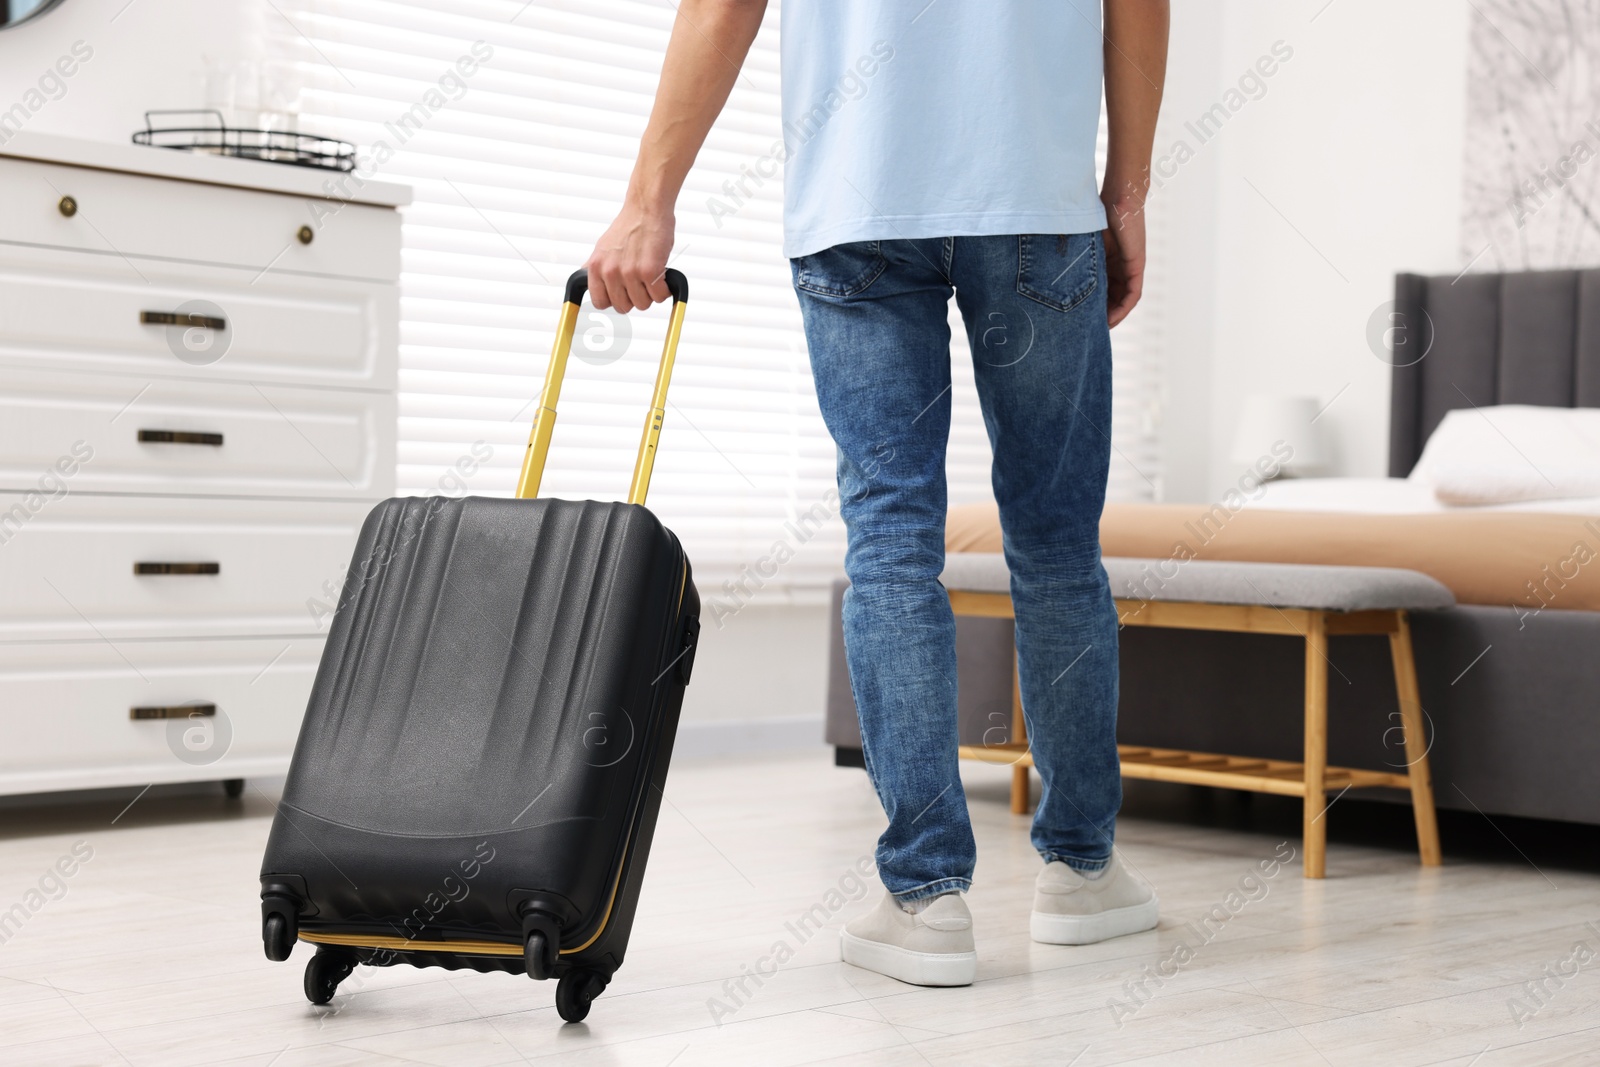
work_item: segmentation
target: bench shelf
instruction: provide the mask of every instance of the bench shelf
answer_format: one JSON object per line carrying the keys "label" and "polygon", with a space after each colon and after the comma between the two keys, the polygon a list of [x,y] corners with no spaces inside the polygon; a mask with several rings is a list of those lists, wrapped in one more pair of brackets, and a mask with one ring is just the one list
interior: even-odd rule
{"label": "bench shelf", "polygon": [[[1118,745],[1123,777],[1296,796],[1305,796],[1305,765],[1301,762],[1244,757],[1185,750]],[[1410,775],[1331,766],[1324,773],[1325,789],[1384,787],[1410,790]],[[994,746],[960,746],[961,758],[1031,768],[1034,763],[1026,745],[1002,745]]]}

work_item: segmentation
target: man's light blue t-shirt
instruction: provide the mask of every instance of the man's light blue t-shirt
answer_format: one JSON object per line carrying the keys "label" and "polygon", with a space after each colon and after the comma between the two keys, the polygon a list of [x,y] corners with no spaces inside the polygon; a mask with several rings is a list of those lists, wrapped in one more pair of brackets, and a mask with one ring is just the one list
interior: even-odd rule
{"label": "man's light blue t-shirt", "polygon": [[1081,233],[1102,230],[1107,222],[1096,186],[1095,151],[1101,101],[1102,43],[1099,0],[784,0],[781,29],[785,172],[785,254],[794,258],[849,241],[1022,233]]}

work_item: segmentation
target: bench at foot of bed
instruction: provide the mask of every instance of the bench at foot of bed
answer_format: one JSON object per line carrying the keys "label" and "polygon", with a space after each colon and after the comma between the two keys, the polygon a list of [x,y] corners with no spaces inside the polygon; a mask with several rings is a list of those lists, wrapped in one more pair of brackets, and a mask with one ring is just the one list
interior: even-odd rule
{"label": "bench at foot of bed", "polygon": [[[1119,746],[1123,776],[1303,797],[1304,874],[1311,879],[1325,876],[1327,808],[1347,789],[1386,786],[1410,791],[1422,865],[1439,866],[1441,856],[1408,612],[1449,608],[1456,601],[1441,583],[1415,571],[1387,568],[1196,561],[1173,562],[1108,557],[1104,561],[1122,625],[1300,636],[1305,658],[1304,759],[1296,762],[1144,746]],[[1355,634],[1388,635],[1407,763],[1404,774],[1327,765],[1328,642],[1331,637]],[[1014,619],[1006,564],[1000,554],[952,553],[943,579],[956,615]],[[1028,811],[1030,757],[1018,686],[1013,683],[1012,743],[993,746],[961,746],[961,757],[1013,765],[1012,811]]]}

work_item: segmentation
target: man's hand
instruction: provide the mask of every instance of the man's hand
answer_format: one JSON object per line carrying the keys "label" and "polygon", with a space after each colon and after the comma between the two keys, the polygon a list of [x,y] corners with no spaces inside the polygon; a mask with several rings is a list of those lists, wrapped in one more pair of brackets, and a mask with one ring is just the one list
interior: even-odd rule
{"label": "man's hand", "polygon": [[670,299],[664,276],[674,240],[675,222],[673,206],[694,159],[730,93],[742,63],[760,27],[768,0],[679,0],[656,96],[620,213],[598,241],[586,264],[594,307],[625,313]]}
{"label": "man's hand", "polygon": [[1108,286],[1107,304],[1108,326],[1113,328],[1126,318],[1141,299],[1146,263],[1146,234],[1143,202],[1129,196],[1114,198],[1108,196],[1105,202],[1109,226],[1104,232]]}
{"label": "man's hand", "polygon": [[652,211],[627,202],[617,217],[598,241],[586,264],[592,301],[597,309],[615,308],[620,313],[647,308],[654,303],[668,300],[670,296],[664,277],[674,239],[675,219],[671,211]]}

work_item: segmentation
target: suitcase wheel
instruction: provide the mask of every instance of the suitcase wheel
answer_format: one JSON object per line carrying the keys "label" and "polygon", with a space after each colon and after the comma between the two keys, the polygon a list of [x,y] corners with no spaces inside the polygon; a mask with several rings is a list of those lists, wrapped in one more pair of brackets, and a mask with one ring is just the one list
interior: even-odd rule
{"label": "suitcase wheel", "polygon": [[525,970],[529,977],[538,980],[546,980],[554,975],[559,954],[560,926],[556,919],[540,911],[530,911],[523,915],[523,927],[525,934],[525,949],[524,954]]}
{"label": "suitcase wheel", "polygon": [[608,983],[607,977],[599,972],[590,970],[573,970],[562,976],[558,983],[556,995],[556,1004],[559,1015],[565,1022],[574,1023],[582,1021],[587,1015],[593,1000],[602,992]]}
{"label": "suitcase wheel", "polygon": [[304,978],[304,989],[307,999],[314,1005],[324,1005],[332,1000],[340,983],[353,972],[354,961],[348,954],[320,949],[308,962]]}
{"label": "suitcase wheel", "polygon": [[555,952],[553,944],[543,931],[535,931],[529,935],[525,944],[525,967],[527,975],[536,980],[545,980],[552,976]]}
{"label": "suitcase wheel", "polygon": [[290,929],[288,921],[284,915],[272,912],[265,917],[263,923],[263,943],[266,956],[269,960],[280,962],[288,959],[294,946],[295,934]]}

